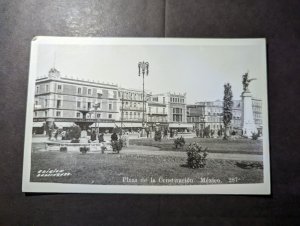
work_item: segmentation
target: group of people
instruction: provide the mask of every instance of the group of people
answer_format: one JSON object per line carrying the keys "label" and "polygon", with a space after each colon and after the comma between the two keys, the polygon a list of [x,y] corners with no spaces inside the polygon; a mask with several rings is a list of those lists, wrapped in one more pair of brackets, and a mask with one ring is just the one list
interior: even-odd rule
{"label": "group of people", "polygon": [[[124,132],[124,131],[119,133],[119,134],[115,131],[111,134],[111,138],[110,136],[112,142],[117,141],[121,139],[123,140],[124,146],[128,146],[129,144],[129,136],[128,132]],[[104,133],[99,133],[98,137],[97,134],[95,130],[93,130],[90,137],[90,142],[98,142],[100,143],[105,142],[104,137]]]}
{"label": "group of people", "polygon": [[173,138],[178,136],[178,130],[176,129],[172,129],[165,128],[161,129],[156,129],[156,131],[151,131],[148,129],[146,129],[146,134],[147,138],[154,138],[155,134],[156,134],[157,137],[158,132],[162,138],[165,139]]}
{"label": "group of people", "polygon": [[104,142],[104,135],[103,133],[99,133],[98,137],[95,130],[93,130],[90,137],[90,141],[92,142],[96,142],[98,141],[100,143]]}
{"label": "group of people", "polygon": [[[205,138],[213,138],[222,137],[224,134],[224,129],[213,130],[208,127],[207,127],[203,129],[198,129],[198,127],[195,131],[196,133],[196,137]],[[235,135],[238,133],[234,130],[232,130],[231,133],[231,135]]]}

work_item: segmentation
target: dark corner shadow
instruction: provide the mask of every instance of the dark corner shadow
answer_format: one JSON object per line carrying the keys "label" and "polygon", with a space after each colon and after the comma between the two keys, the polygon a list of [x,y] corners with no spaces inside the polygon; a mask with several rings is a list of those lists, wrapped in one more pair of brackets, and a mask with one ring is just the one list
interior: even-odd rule
{"label": "dark corner shadow", "polygon": [[24,193],[26,197],[39,196],[47,196],[51,195],[52,196],[57,195],[61,195],[72,194],[74,193],[36,193],[24,192]]}

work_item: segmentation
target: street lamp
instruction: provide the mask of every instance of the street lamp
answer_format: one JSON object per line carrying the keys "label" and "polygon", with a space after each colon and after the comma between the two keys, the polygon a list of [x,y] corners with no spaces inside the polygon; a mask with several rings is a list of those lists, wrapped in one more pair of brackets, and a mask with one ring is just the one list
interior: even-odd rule
{"label": "street lamp", "polygon": [[[93,106],[94,108],[95,125],[95,130],[96,132],[97,121],[97,117],[96,113],[98,108],[100,108],[100,102],[97,101],[101,98],[102,94],[102,91],[101,90],[97,90],[97,98]],[[97,138],[99,134],[99,127],[97,130]]]}
{"label": "street lamp", "polygon": [[144,134],[144,125],[145,107],[144,98],[145,100],[144,93],[144,76],[147,75],[148,77],[149,69],[149,64],[150,63],[146,62],[143,61],[138,63],[138,76],[141,76],[142,74],[143,80],[143,91],[142,95],[143,107],[142,124],[142,137]]}

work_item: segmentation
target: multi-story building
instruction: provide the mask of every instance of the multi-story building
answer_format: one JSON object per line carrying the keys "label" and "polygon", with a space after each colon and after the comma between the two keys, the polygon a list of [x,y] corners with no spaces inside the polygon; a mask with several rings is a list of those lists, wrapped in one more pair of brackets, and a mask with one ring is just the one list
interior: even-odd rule
{"label": "multi-story building", "polygon": [[156,127],[164,128],[175,129],[179,131],[184,131],[192,128],[192,125],[187,123],[186,112],[187,111],[186,106],[186,94],[174,93],[169,92],[167,93],[155,94],[151,94],[148,100],[147,117],[148,115],[148,124],[151,128]]}
{"label": "multi-story building", "polygon": [[[192,105],[187,105],[187,119],[189,123],[193,123],[194,128],[202,129],[209,126],[211,130],[217,131],[223,128],[223,101],[218,100],[216,101],[198,102]],[[232,114],[232,118],[230,128],[231,130],[240,131],[241,129],[241,117],[242,111],[241,100],[234,100],[233,103]],[[261,106],[262,104],[260,99],[254,99],[254,97],[252,101],[253,105],[253,113],[255,122],[258,129],[262,129],[262,125],[261,114],[262,116]]]}
{"label": "multi-story building", "polygon": [[154,95],[150,95],[148,99],[147,118],[147,125],[152,128],[152,131],[156,126],[163,127],[168,127],[168,102],[165,95],[163,94],[156,94]]}
{"label": "multi-story building", "polygon": [[253,115],[254,121],[259,132],[262,133],[262,102],[261,100],[256,98],[252,98],[252,103]]}
{"label": "multi-story building", "polygon": [[36,79],[35,93],[34,122],[54,122],[57,127],[70,127],[73,123],[88,122],[97,122],[97,126],[104,128],[113,128],[118,117],[119,111],[117,107],[118,97],[118,89],[117,85],[111,84],[106,84],[93,81],[76,79],[62,76],[58,70],[54,68],[52,68],[46,77]]}
{"label": "multi-story building", "polygon": [[143,111],[144,113],[144,121],[145,123],[147,119],[146,116],[147,105],[148,93],[146,90],[144,93],[144,110],[143,107],[143,92],[144,91],[135,89],[119,88],[118,95],[119,101],[119,105],[118,110],[119,108],[118,120],[121,127],[121,122],[123,128],[133,129],[138,128],[142,128],[143,118]]}
{"label": "multi-story building", "polygon": [[188,110],[186,111],[188,112],[187,119],[189,123],[193,123],[194,128],[203,129],[209,125],[210,129],[217,130],[222,129],[222,122],[223,102],[221,101],[215,101],[213,102],[197,102],[196,104],[187,106]]}
{"label": "multi-story building", "polygon": [[[34,117],[34,128],[35,132],[42,133],[45,129],[45,125],[49,125],[54,122],[56,126],[66,128],[74,124],[89,123],[91,127],[98,127],[102,130],[111,130],[116,127],[121,127],[133,130],[141,129],[143,125],[151,128],[156,127],[174,129],[179,131],[183,131],[194,128],[204,128],[208,126],[213,130],[217,131],[223,127],[222,117],[223,109],[223,101],[198,102],[192,105],[186,105],[186,94],[167,93],[155,94],[145,91],[143,110],[143,90],[123,88],[119,87],[115,84],[102,83],[94,81],[71,78],[66,76],[62,76],[57,69],[51,68],[47,76],[36,79],[35,94]],[[233,106],[233,116],[231,126],[232,130],[241,130],[241,100],[235,100]],[[258,130],[262,131],[262,105],[261,100],[253,98],[253,114]]]}
{"label": "multi-story building", "polygon": [[176,130],[182,131],[193,128],[192,127],[192,125],[187,123],[187,116],[186,97],[186,93],[182,94],[178,93],[170,93],[170,92],[166,94],[166,98],[168,101],[168,114],[169,128],[174,129],[178,129]]}

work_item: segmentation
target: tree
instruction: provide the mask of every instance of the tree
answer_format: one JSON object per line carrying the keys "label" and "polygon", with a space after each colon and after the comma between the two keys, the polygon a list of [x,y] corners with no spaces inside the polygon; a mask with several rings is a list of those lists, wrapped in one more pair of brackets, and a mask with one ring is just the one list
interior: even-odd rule
{"label": "tree", "polygon": [[233,93],[232,95],[231,85],[228,83],[224,85],[224,91],[223,108],[223,121],[225,129],[224,135],[224,139],[226,140],[228,139],[230,135],[229,131],[229,127],[231,123],[232,117],[232,111],[233,101],[232,102]]}

